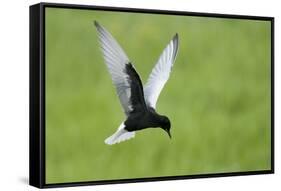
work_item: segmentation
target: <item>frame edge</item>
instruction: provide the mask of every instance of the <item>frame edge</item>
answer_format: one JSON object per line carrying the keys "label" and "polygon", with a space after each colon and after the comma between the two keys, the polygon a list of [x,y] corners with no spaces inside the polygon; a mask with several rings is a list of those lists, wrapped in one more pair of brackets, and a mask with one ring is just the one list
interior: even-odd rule
{"label": "frame edge", "polygon": [[29,7],[29,63],[30,67],[29,72],[29,185],[34,186],[38,188],[43,188],[43,182],[44,182],[42,174],[42,138],[42,129],[40,117],[41,113],[40,94],[40,81],[41,75],[40,71],[41,63],[41,49],[42,45],[41,40],[41,10],[42,4],[40,3]]}

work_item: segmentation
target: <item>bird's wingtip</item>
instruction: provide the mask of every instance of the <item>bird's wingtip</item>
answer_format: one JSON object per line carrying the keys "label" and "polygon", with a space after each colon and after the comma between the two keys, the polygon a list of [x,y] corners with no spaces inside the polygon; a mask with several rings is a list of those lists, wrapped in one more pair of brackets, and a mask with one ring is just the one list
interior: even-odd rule
{"label": "bird's wingtip", "polygon": [[179,36],[178,38],[178,33],[176,33],[173,38],[173,40],[178,40]]}
{"label": "bird's wingtip", "polygon": [[172,43],[173,43],[173,47],[175,47],[173,51],[174,58],[174,60],[176,56],[178,51],[179,43],[179,38],[178,33],[176,33],[173,38]]}
{"label": "bird's wingtip", "polygon": [[93,22],[96,27],[100,27],[99,23],[95,20]]}

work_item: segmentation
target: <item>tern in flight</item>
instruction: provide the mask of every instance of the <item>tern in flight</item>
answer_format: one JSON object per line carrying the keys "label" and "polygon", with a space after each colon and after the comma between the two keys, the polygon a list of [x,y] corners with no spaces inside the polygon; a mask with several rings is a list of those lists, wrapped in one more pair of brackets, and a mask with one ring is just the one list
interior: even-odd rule
{"label": "tern in flight", "polygon": [[158,60],[149,77],[147,82],[143,88],[142,82],[139,76],[131,62],[119,44],[107,30],[96,21],[94,23],[98,32],[98,36],[105,63],[110,74],[118,96],[126,116],[126,120],[122,122],[116,132],[105,140],[106,144],[110,145],[124,141],[135,137],[136,131],[148,128],[156,128],[158,127],[166,131],[171,139],[170,127],[171,129],[171,124],[169,118],[156,112],[156,103],[162,89],[169,78],[170,73],[178,51],[178,46],[179,42],[177,33],[175,35],[165,48]]}

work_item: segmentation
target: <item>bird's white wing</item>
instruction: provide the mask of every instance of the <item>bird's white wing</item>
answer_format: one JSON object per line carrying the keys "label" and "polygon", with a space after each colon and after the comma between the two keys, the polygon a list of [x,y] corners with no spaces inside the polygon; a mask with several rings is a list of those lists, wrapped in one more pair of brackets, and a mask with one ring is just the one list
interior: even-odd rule
{"label": "bird's white wing", "polygon": [[106,64],[109,72],[111,74],[112,80],[116,88],[117,92],[119,98],[124,111],[127,116],[131,112],[132,108],[132,105],[130,101],[131,91],[129,81],[129,77],[127,73],[126,72],[126,65],[130,63],[130,62],[127,56],[115,39],[112,36],[106,29],[95,21],[94,23],[98,32],[98,35],[101,47],[105,61]]}
{"label": "bird's white wing", "polygon": [[176,34],[166,47],[162,53],[152,71],[144,88],[144,93],[146,105],[147,105],[153,108],[157,108],[156,107],[157,100],[165,84],[169,78],[171,70],[177,54],[178,48],[178,34]]}
{"label": "bird's white wing", "polygon": [[134,131],[132,132],[127,131],[125,128],[124,121],[119,127],[116,132],[105,140],[105,143],[109,145],[111,145],[122,142],[135,137],[135,133]]}

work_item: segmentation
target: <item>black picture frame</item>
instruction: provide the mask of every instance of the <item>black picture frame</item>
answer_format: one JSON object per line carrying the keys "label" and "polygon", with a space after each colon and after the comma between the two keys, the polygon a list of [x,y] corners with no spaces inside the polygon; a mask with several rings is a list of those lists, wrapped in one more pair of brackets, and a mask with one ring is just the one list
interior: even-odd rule
{"label": "black picture frame", "polygon": [[[104,184],[127,183],[135,182],[158,181],[198,178],[235,176],[248,175],[269,174],[274,173],[274,17],[251,16],[247,15],[237,15],[210,13],[206,13],[188,12],[163,10],[114,7],[94,6],[68,4],[46,3],[40,3],[30,6],[29,10],[30,16],[30,81],[30,108],[29,151],[29,184],[39,188],[47,188],[73,186],[95,185]],[[48,7],[78,9],[112,11],[125,12],[148,13],[158,14],[179,15],[203,17],[222,18],[232,18],[253,20],[270,21],[271,25],[271,169],[258,171],[238,172],[220,173],[196,175],[155,177],[131,179],[111,180],[94,181],[46,184],[45,177],[45,8]]]}

